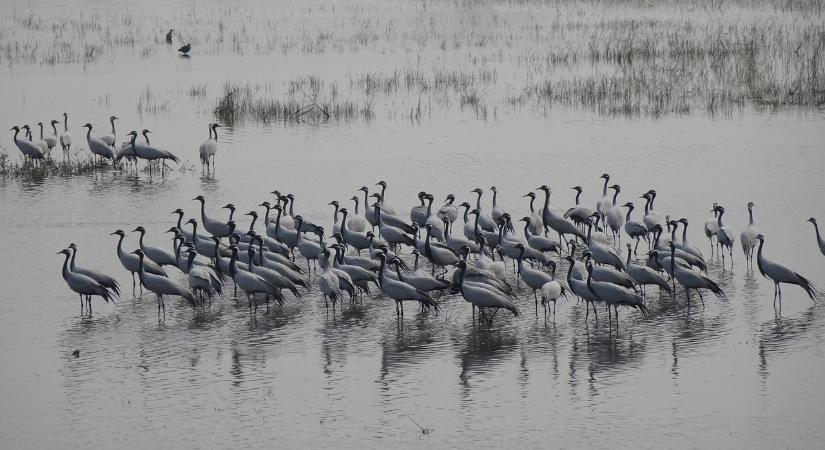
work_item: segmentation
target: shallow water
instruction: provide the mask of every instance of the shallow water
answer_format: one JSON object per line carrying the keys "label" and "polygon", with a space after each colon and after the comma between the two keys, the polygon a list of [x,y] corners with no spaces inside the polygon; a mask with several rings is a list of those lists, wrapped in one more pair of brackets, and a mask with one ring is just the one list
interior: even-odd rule
{"label": "shallow water", "polygon": [[[148,243],[164,247],[175,207],[196,214],[195,195],[204,194],[210,215],[224,217],[219,205],[235,203],[238,217],[270,198],[272,189],[296,193],[296,212],[329,226],[332,200],[347,201],[359,187],[384,179],[390,184],[386,202],[408,212],[419,189],[472,201],[471,188],[498,186],[500,203],[517,218],[529,210],[523,194],[544,183],[553,186],[552,203],[560,208],[573,204],[573,185],[582,184],[586,205],[600,197],[598,175],[608,171],[623,188],[620,200],[643,206],[637,195],[655,187],[658,209],[690,219],[690,240],[710,252],[701,229],[714,201],[727,206],[726,222],[739,231],[747,222],[746,202],[754,201],[757,226],[767,237],[765,252],[825,287],[825,258],[818,251],[808,216],[825,217],[821,198],[823,114],[811,111],[743,112],[717,118],[701,114],[657,119],[604,117],[585,112],[553,110],[543,115],[516,112],[485,121],[457,110],[416,123],[390,119],[338,124],[244,124],[221,130],[216,175],[173,171],[163,177],[103,171],[91,175],[42,179],[0,178],[0,215],[2,294],[0,305],[0,396],[0,436],[6,447],[171,448],[280,446],[285,447],[500,447],[518,440],[520,446],[605,447],[817,447],[824,437],[821,373],[825,366],[825,314],[796,287],[785,287],[781,314],[772,307],[772,283],[746,268],[737,242],[732,270],[714,259],[709,273],[726,291],[728,302],[706,295],[704,308],[695,302],[689,311],[684,296],[648,295],[649,319],[621,310],[619,330],[609,331],[603,312],[586,326],[583,306],[572,300],[558,303],[556,320],[535,318],[530,291],[520,284],[522,320],[498,314],[491,329],[474,326],[468,304],[459,297],[443,296],[443,312],[421,314],[408,305],[403,322],[396,321],[392,302],[375,293],[357,307],[326,311],[316,288],[302,298],[250,317],[245,300],[218,299],[198,314],[177,299],[167,300],[166,320],[158,321],[153,294],[132,298],[129,278],[117,261],[112,230],[146,226]],[[37,122],[68,111],[75,142],[83,142],[80,125],[90,120],[102,127],[109,113],[121,117],[119,132],[149,127],[157,144],[193,163],[211,117],[211,99],[235,68],[215,62],[239,60],[238,56],[211,55],[183,60],[162,48],[154,58],[151,76],[122,64],[3,67],[0,123]],[[79,244],[79,263],[117,276],[127,294],[114,306],[95,301],[93,318],[80,318],[78,301],[60,277],[61,249],[71,242]],[[134,104],[145,87],[172,97],[172,108],[165,115],[138,114]],[[251,79],[289,79],[292,69],[281,60],[262,58],[244,73]],[[196,83],[208,84],[207,99],[190,98],[185,92]],[[13,155],[14,145],[6,134],[0,142]],[[138,244],[131,232],[126,245]]]}

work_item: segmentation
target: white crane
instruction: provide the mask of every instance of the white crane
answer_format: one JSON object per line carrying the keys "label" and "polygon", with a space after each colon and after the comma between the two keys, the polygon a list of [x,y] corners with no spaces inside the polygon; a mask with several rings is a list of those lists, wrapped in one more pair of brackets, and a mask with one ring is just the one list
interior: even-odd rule
{"label": "white crane", "polygon": [[451,193],[446,196],[445,203],[438,209],[437,216],[442,220],[446,218],[451,225],[457,220],[459,213],[458,208],[454,204],[455,198],[454,194]]}
{"label": "white crane", "polygon": [[774,308],[776,305],[776,300],[778,296],[781,311],[782,296],[781,283],[794,284],[803,288],[811,300],[815,302],[820,299],[820,295],[816,287],[813,283],[798,273],[779,263],[771,261],[764,257],[763,252],[765,238],[761,233],[757,237],[759,244],[757,259],[757,264],[761,274],[765,277],[769,278],[773,281],[775,286],[774,299]]}
{"label": "white crane", "polygon": [[216,123],[211,123],[208,125],[209,131],[209,138],[200,145],[199,150],[199,155],[202,166],[202,170],[204,165],[205,165],[208,172],[211,166],[214,171],[214,157],[218,150],[218,137],[216,128],[220,127],[220,125]]}
{"label": "white crane", "polygon": [[[354,214],[350,218],[347,224],[349,229],[355,232],[363,232],[366,228],[367,221],[364,215],[359,212],[359,198],[355,195],[350,199],[354,201]],[[365,210],[367,205],[365,204]]]}
{"label": "white crane", "polygon": [[818,228],[817,220],[812,217],[807,220],[812,223],[815,229],[816,237],[818,246],[821,253],[825,256],[825,239],[823,239]]}
{"label": "white crane", "polygon": [[318,278],[319,290],[323,293],[325,304],[328,308],[328,298],[333,302],[333,309],[342,296],[339,279],[337,275],[333,273],[333,265],[329,264],[328,260],[330,252],[324,248],[323,255],[325,262],[322,272]]}
{"label": "white crane", "polygon": [[115,125],[115,120],[118,120],[118,117],[111,115],[109,119],[111,126],[111,134],[105,135],[100,136],[99,139],[105,143],[110,147],[114,148],[117,140],[117,137]]}
{"label": "white crane", "polygon": [[81,315],[83,311],[83,301],[85,296],[88,313],[92,314],[91,301],[91,296],[99,296],[104,299],[107,303],[111,300],[113,301],[113,293],[90,277],[82,274],[73,272],[68,268],[69,260],[71,253],[69,249],[64,249],[56,254],[63,254],[65,257],[62,269],[62,276],[71,290],[75,292],[80,296],[81,306]]}
{"label": "white crane", "polygon": [[612,236],[615,244],[615,242],[618,235],[618,245],[621,245],[621,231],[625,223],[625,214],[621,206],[616,205],[617,197],[621,190],[619,185],[614,184],[615,185],[609,187],[615,191],[612,199],[612,203],[606,214],[605,221],[611,230]]}
{"label": "white crane", "polygon": [[748,226],[744,228],[740,234],[740,241],[747,265],[753,266],[753,253],[758,241],[757,237],[759,234],[758,229],[754,226],[753,209],[755,205],[752,201],[747,204],[749,218],[749,222]]}
{"label": "white crane", "polygon": [[596,210],[601,216],[604,216],[612,205],[611,199],[608,195],[608,184],[610,179],[610,175],[606,173],[597,178],[599,178],[604,180],[602,195],[602,198],[597,201]]}
{"label": "white crane", "polygon": [[57,145],[59,139],[57,131],[56,126],[59,122],[59,121],[52,119],[50,123],[53,129],[53,134],[49,135],[44,138],[47,143],[49,156],[50,158],[50,153],[53,148]]}
{"label": "white crane", "polygon": [[556,281],[549,281],[542,286],[540,290],[541,294],[541,304],[544,308],[545,320],[546,320],[547,310],[547,306],[551,301],[553,304],[552,314],[555,319],[556,301],[562,297],[567,298],[566,289]]}
{"label": "white crane", "polygon": [[72,142],[72,137],[68,130],[67,120],[68,116],[65,112],[62,115],[64,119],[63,123],[64,125],[64,131],[59,137],[59,141],[61,145],[64,155],[64,161],[69,159]]}
{"label": "white crane", "polygon": [[[713,218],[706,220],[704,226],[704,230],[705,234],[708,239],[710,245],[711,251],[711,258],[714,251],[713,238],[717,236],[719,230],[718,221],[717,203],[713,203],[713,207],[711,211],[714,214]],[[717,240],[717,247],[718,245],[718,238]]]}
{"label": "white crane", "polygon": [[47,142],[44,138],[43,129],[43,123],[41,122],[36,123],[39,127],[40,134],[39,135],[39,140],[33,142],[40,148],[40,149],[45,158],[50,159],[50,148]]}

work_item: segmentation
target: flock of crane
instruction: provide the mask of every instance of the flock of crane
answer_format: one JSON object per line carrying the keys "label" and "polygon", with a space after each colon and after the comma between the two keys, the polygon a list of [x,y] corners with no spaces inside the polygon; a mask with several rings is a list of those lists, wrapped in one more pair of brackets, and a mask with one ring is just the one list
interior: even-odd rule
{"label": "flock of crane", "polygon": [[[596,304],[613,309],[618,327],[618,306],[636,309],[646,316],[645,291],[652,286],[673,295],[681,284],[690,307],[690,291],[696,292],[704,305],[703,289],[723,299],[726,294],[707,274],[707,263],[701,250],[688,240],[688,219],[672,219],[655,208],[656,191],[650,190],[639,197],[646,202],[641,220],[633,219],[634,203],[618,204],[619,185],[609,186],[610,175],[604,173],[602,195],[594,210],[579,203],[582,189],[576,185],[576,205],[564,211],[550,206],[551,187],[545,185],[536,189],[544,194],[543,205],[536,206],[537,193],[529,191],[529,214],[517,220],[497,203],[497,189],[492,186],[492,208],[483,207],[483,189],[474,189],[475,203],[457,203],[455,195],[448,194],[442,206],[434,208],[434,195],[420,191],[418,201],[406,218],[385,202],[387,183],[380,181],[376,193],[363,186],[350,200],[355,204],[352,212],[335,200],[328,204],[334,209],[331,233],[295,212],[295,195],[273,191],[274,198],[259,205],[263,210],[246,212],[251,220],[245,232],[234,219],[235,206],[227,203],[228,219],[218,219],[207,214],[205,197],[199,195],[200,219],[186,219],[182,208],[174,211],[178,223],[165,231],[172,235],[169,249],[146,246],[143,240],[146,230],[140,226],[131,231],[140,234],[136,251],[125,249],[126,232],[117,229],[117,257],[133,279],[133,295],[138,284],[157,295],[158,315],[165,314],[164,296],[181,296],[194,307],[204,307],[215,295],[223,296],[231,279],[236,300],[238,288],[245,293],[251,313],[257,310],[259,298],[284,304],[284,289],[297,299],[316,286],[329,308],[348,298],[352,307],[374,286],[395,302],[397,317],[403,321],[404,303],[413,302],[423,310],[439,310],[443,291],[461,295],[479,313],[478,320],[490,324],[500,308],[522,316],[513,283],[523,282],[533,292],[536,313],[541,302],[546,320],[549,306],[570,293],[584,301],[587,321],[591,307],[598,320]],[[752,268],[754,256],[760,273],[774,282],[774,306],[781,308],[781,284],[798,284],[814,302],[822,295],[807,278],[764,255],[765,237],[754,227],[753,203],[748,204],[749,224],[738,236],[747,264]],[[77,246],[73,244],[59,252],[65,256],[62,274],[70,289],[80,295],[81,309],[91,313],[91,296],[99,296],[108,302],[121,294],[116,279],[76,264]],[[715,203],[704,228],[711,250],[724,258],[727,253],[733,265],[734,230],[723,222],[725,208]],[[814,218],[808,219],[815,227],[819,249],[825,256],[825,244]],[[566,261],[567,268],[561,280],[555,278],[559,262]],[[636,243],[626,242],[626,257],[620,256],[622,234]],[[186,282],[177,282],[172,270],[186,274]],[[509,276],[508,260],[512,261],[513,276]],[[429,270],[424,268],[421,259],[429,261]],[[637,250],[642,240],[647,249]]]}
{"label": "flock of crane", "polygon": [[[156,162],[159,162],[161,172],[165,171],[165,161],[172,161],[179,165],[180,159],[170,151],[151,145],[149,138],[150,130],[144,129],[140,132],[145,142],[137,142],[138,131],[132,131],[127,134],[128,140],[118,145],[115,121],[120,119],[114,115],[109,118],[112,133],[97,136],[92,134],[93,126],[90,122],[83,125],[86,129],[86,139],[89,150],[95,158],[117,163],[124,158],[136,171],[138,159],[147,161],[150,174]],[[14,143],[23,155],[25,162],[35,165],[41,164],[51,159],[51,152],[59,144],[62,150],[64,162],[70,160],[73,141],[68,124],[68,114],[63,112],[63,132],[58,132],[57,125],[61,122],[51,119],[52,135],[44,134],[44,122],[38,122],[39,138],[35,140],[30,125],[12,126]],[[217,129],[221,126],[216,123],[209,123],[209,138],[201,144],[198,150],[201,163],[207,170],[214,169],[215,156],[218,150],[218,138]],[[21,129],[25,133],[20,137]]]}

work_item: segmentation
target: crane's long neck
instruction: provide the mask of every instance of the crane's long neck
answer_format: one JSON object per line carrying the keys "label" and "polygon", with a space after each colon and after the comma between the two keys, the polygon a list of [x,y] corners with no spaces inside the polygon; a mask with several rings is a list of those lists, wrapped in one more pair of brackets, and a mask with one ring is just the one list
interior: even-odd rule
{"label": "crane's long neck", "polygon": [[614,207],[615,206],[616,206],[617,197],[620,191],[617,188],[614,193],[612,201]]}
{"label": "crane's long neck", "polygon": [[143,240],[145,232],[140,232],[139,241],[139,247],[142,249],[144,249],[144,240]]}
{"label": "crane's long neck", "polygon": [[91,140],[91,133],[92,129],[91,127],[87,127],[87,141],[90,140]]}
{"label": "crane's long neck", "polygon": [[535,213],[534,204],[535,197],[531,196],[530,198],[529,205],[531,213]]}
{"label": "crane's long neck", "polygon": [[685,223],[683,223],[683,227],[682,240],[683,244],[686,244],[687,242],[687,224]]}
{"label": "crane's long neck", "polygon": [[524,228],[524,232],[525,238],[527,241],[531,237],[529,233],[529,228],[530,224],[526,222],[525,223]]}
{"label": "crane's long neck", "polygon": [[257,215],[253,216],[252,217],[252,218],[248,231],[254,231],[254,227],[256,223],[257,219]]}
{"label": "crane's long neck", "polygon": [[480,213],[481,209],[481,200],[482,194],[481,192],[477,192],[477,204],[476,209],[480,210],[479,211]]}
{"label": "crane's long neck", "polygon": [[576,190],[575,203],[575,204],[577,207],[580,203],[580,198],[582,191],[580,190]]}
{"label": "crane's long neck", "polygon": [[149,146],[150,144],[150,139],[149,141],[148,133],[144,132],[142,134],[146,142],[146,145]]}
{"label": "crane's long neck", "polygon": [[419,253],[416,252],[415,254],[414,267],[414,271],[417,271],[419,267]]}
{"label": "crane's long neck", "polygon": [[290,216],[294,217],[294,198],[289,198],[289,212]]}
{"label": "crane's long neck", "polygon": [[646,217],[649,213],[650,209],[650,201],[649,197],[645,197],[645,215]]}
{"label": "crane's long neck", "polygon": [[823,240],[820,234],[819,227],[818,229],[818,225],[816,222],[812,222],[814,227],[815,227],[815,231],[817,238],[817,240],[821,243]]}
{"label": "crane's long neck", "polygon": [[[368,203],[369,201],[368,190],[364,189],[366,190],[361,191],[364,193],[364,207],[366,213],[368,210]],[[356,209],[357,207],[357,201],[356,203]]]}
{"label": "crane's long neck", "polygon": [[64,132],[66,132],[68,131],[67,122],[67,115],[64,115]]}
{"label": "crane's long neck", "polygon": [[380,207],[377,203],[374,209],[374,214],[376,218],[379,229],[383,226],[382,214],[381,213]]}
{"label": "crane's long neck", "polygon": [[[347,216],[348,212],[349,211],[343,210],[345,211],[341,211],[342,216],[341,225],[341,230],[342,236],[346,228]],[[337,205],[336,207],[336,217],[337,215]]]}
{"label": "crane's long neck", "polygon": [[493,195],[492,204],[493,208],[496,208],[497,206],[497,190],[493,190]]}
{"label": "crane's long neck", "polygon": [[334,203],[334,208],[333,223],[338,223],[338,217],[339,209],[339,205],[335,204]]}
{"label": "crane's long neck", "polygon": [[57,134],[56,123],[54,122],[51,123],[53,130],[53,135],[56,136],[57,136],[58,132]]}
{"label": "crane's long neck", "polygon": [[603,197],[607,196],[607,186],[609,181],[609,177],[605,177],[604,179],[603,190]]}
{"label": "crane's long neck", "polygon": [[63,255],[65,256],[62,271],[62,275],[64,279],[68,279],[69,271],[68,265],[69,261],[69,255],[68,253]]}
{"label": "crane's long neck", "polygon": [[37,125],[39,126],[40,134],[40,140],[42,140],[44,139],[43,130],[43,125],[44,124],[40,123]]}
{"label": "crane's long neck", "polygon": [[654,208],[654,204],[656,195],[654,194],[653,193],[650,197],[650,209],[653,210]]}
{"label": "crane's long neck", "polygon": [[187,264],[187,269],[191,271],[195,257],[195,253],[194,252],[190,252],[188,253]]}
{"label": "crane's long neck", "polygon": [[236,276],[237,272],[236,264],[237,262],[237,253],[236,249],[232,252],[232,256],[230,257],[229,268],[229,272],[230,276],[234,278]]}
{"label": "crane's long neck", "polygon": [[379,202],[383,204],[385,198],[386,184],[382,184],[381,187],[381,197],[379,200]]}
{"label": "crane's long neck", "polygon": [[124,239],[124,237],[123,235],[119,235],[119,239],[117,247],[117,252],[118,256],[122,258],[126,256],[125,255],[122,248],[122,243]]}
{"label": "crane's long neck", "polygon": [[192,232],[192,239],[193,243],[197,244],[198,239],[197,228],[197,222],[192,221],[191,223],[193,231]]}
{"label": "crane's long neck", "polygon": [[359,200],[357,196],[355,196],[353,197],[354,205],[354,211],[355,215],[358,215],[359,213]]}
{"label": "crane's long neck", "polygon": [[749,218],[749,226],[754,224],[753,214],[752,207],[750,207],[748,208]]}
{"label": "crane's long neck", "polygon": [[633,206],[628,206],[628,210],[626,216],[626,222],[630,222],[631,218],[631,214],[634,208]]}
{"label": "crane's long neck", "polygon": [[433,200],[432,198],[428,198],[427,213],[427,218],[431,217],[432,215],[432,208]]}
{"label": "crane's long neck", "polygon": [[177,224],[177,228],[180,230],[182,230],[182,219],[184,214],[182,212],[180,213],[175,213],[178,214]]}
{"label": "crane's long neck", "polygon": [[464,216],[463,214],[464,222],[467,223],[469,222],[468,212],[469,214],[469,207],[465,207]]}
{"label": "crane's long neck", "polygon": [[115,124],[115,120],[114,119],[110,119],[111,127],[112,132],[113,136],[116,136]]}
{"label": "crane's long neck", "polygon": [[764,240],[760,240],[760,242],[757,254],[757,265],[760,272],[763,276],[767,276],[763,268],[763,250]]}
{"label": "crane's long neck", "polygon": [[257,263],[261,266],[263,266],[263,259],[264,255],[263,244],[263,238],[259,236],[258,239],[258,255],[259,263]]}
{"label": "crane's long neck", "polygon": [[628,253],[626,259],[626,267],[630,267],[631,261],[631,254],[630,247],[628,244]]}
{"label": "crane's long neck", "polygon": [[[282,211],[282,209],[278,207],[276,215],[276,220],[275,235],[276,239],[280,240],[279,237],[280,220]],[[269,211],[267,209],[267,215]]]}
{"label": "crane's long neck", "polygon": [[676,234],[678,226],[675,223],[671,229],[671,241],[676,242]]}
{"label": "crane's long neck", "polygon": [[75,263],[76,253],[77,253],[76,249],[73,249],[70,262],[70,270],[74,271],[75,269]]}
{"label": "crane's long neck", "polygon": [[550,190],[548,189],[544,191],[545,193],[545,198],[543,206],[543,217],[547,214],[549,213],[549,202]]}
{"label": "crane's long neck", "polygon": [[722,218],[724,213],[723,211],[719,211],[719,214],[717,218],[717,223],[720,229],[723,225]]}
{"label": "crane's long neck", "polygon": [[200,201],[201,207],[201,214],[202,222],[206,223],[205,208],[205,201]]}

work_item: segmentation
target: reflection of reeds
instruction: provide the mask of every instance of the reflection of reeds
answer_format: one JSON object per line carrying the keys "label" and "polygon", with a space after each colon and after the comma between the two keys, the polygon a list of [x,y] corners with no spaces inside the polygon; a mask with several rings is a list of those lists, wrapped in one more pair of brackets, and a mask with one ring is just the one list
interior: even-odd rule
{"label": "reflection of reeds", "polygon": [[160,99],[153,93],[148,85],[142,92],[139,98],[137,106],[137,110],[139,114],[158,114],[168,112],[171,108],[171,104],[169,100]]}

